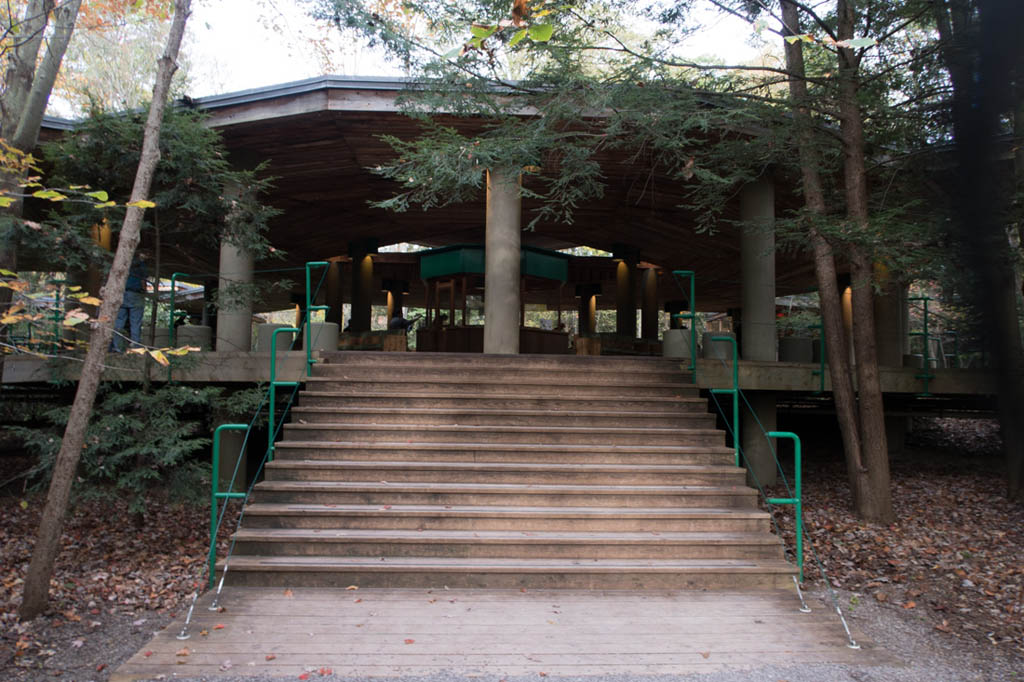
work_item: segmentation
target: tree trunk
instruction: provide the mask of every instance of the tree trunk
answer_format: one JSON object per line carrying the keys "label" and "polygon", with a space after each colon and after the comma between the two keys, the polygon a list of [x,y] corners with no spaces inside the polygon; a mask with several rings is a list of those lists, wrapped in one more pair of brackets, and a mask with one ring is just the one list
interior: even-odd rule
{"label": "tree trunk", "polygon": [[958,165],[955,187],[959,193],[952,202],[957,215],[954,232],[964,265],[976,276],[975,284],[967,293],[971,305],[981,312],[984,333],[991,345],[997,368],[999,415],[1007,473],[1007,497],[1024,502],[1024,421],[1020,412],[1024,401],[1024,362],[1011,259],[1008,255],[1004,226],[998,217],[1005,214],[1005,194],[996,190],[1000,185],[996,162],[996,140],[1006,84],[1006,74],[1016,72],[1019,88],[1024,68],[1024,48],[1017,33],[1024,20],[1024,6],[1019,3],[991,3],[978,6],[980,14],[971,13],[963,0],[937,0],[933,6],[941,43],[941,53],[953,85],[953,119]]}
{"label": "tree trunk", "polygon": [[[53,0],[29,0],[19,27],[18,41],[10,50],[8,67],[4,75],[4,87],[0,99],[0,134],[14,147],[26,153],[31,152],[36,145],[44,111],[75,24],[81,0],[72,0],[54,10]],[[17,272],[17,241],[14,234],[0,234],[0,268]],[[54,14],[54,29],[43,58],[37,67],[38,55],[51,10]],[[0,310],[6,310],[12,299],[12,290],[0,287]],[[23,203],[19,200],[6,210],[11,217],[18,218],[22,215]],[[14,189],[23,178],[3,177],[4,189]],[[0,354],[0,376],[3,370],[3,354]]]}
{"label": "tree trunk", "polygon": [[[843,323],[834,252],[826,238],[812,225],[809,231],[814,257],[814,264],[823,323],[823,332],[837,417],[843,444],[845,458],[855,509],[859,509],[860,481],[864,472],[861,456],[861,446],[855,396],[850,371],[848,342]],[[816,218],[825,214],[826,208],[820,170],[820,157],[813,138],[813,121],[806,104],[808,99],[802,41],[784,42],[787,68],[790,73],[789,87],[793,108],[794,123],[797,127],[803,189],[806,209]],[[782,15],[785,35],[798,35],[802,33],[797,6],[788,0],[782,0]]]}
{"label": "tree trunk", "polygon": [[[851,247],[853,326],[853,346],[856,365],[863,472],[857,478],[854,496],[857,515],[864,519],[881,523],[891,522],[894,517],[891,497],[888,452],[884,420],[884,409],[879,376],[875,339],[872,277],[873,269],[867,247],[862,244]],[[866,235],[870,227],[862,116],[858,100],[858,80],[859,58],[855,49],[839,48],[839,114],[843,153],[843,165],[848,218],[862,235]],[[837,36],[840,41],[854,38],[855,0],[837,0],[838,26]]]}
{"label": "tree trunk", "polygon": [[[48,589],[60,543],[64,519],[89,417],[93,406],[101,374],[104,357],[112,335],[111,323],[120,305],[134,252],[139,242],[143,208],[129,207],[120,234],[119,243],[103,293],[99,316],[93,327],[88,350],[61,446],[54,467],[50,486],[26,579],[19,615],[22,620],[34,618],[47,609]],[[132,202],[145,199],[148,195],[159,156],[159,134],[164,111],[191,0],[176,0],[175,13],[164,54],[161,58],[151,106],[144,131],[143,146],[131,197]]]}

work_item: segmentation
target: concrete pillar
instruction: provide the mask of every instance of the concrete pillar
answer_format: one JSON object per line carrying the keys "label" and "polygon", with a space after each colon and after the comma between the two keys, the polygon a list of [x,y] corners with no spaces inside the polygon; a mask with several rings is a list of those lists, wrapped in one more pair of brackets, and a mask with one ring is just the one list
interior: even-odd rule
{"label": "concrete pillar", "polygon": [[339,325],[339,329],[342,329],[343,305],[342,272],[342,264],[338,261],[331,261],[326,278],[326,299],[325,303],[328,307],[325,316],[325,321]]}
{"label": "concrete pillar", "polygon": [[[226,430],[221,433],[218,484],[218,490],[222,492],[245,492],[248,484],[247,473],[246,451],[243,447],[246,435],[244,431]],[[230,414],[221,410],[215,410],[213,414],[213,428],[225,423],[237,422],[237,419],[232,419]],[[234,486],[230,486],[237,465],[238,470]]]}
{"label": "concrete pillar", "polygon": [[641,289],[642,293],[641,326],[641,338],[651,340],[657,340],[658,336],[660,317],[658,306],[657,289],[657,271],[653,268],[647,268],[642,271]]}
{"label": "concrete pillar", "polygon": [[349,250],[352,261],[352,285],[350,331],[356,333],[370,331],[371,327],[373,284],[374,277],[372,253],[376,253],[376,244],[361,242],[350,245]]}
{"label": "concrete pillar", "polygon": [[[875,270],[875,278],[880,290],[874,298],[874,316],[877,359],[880,366],[901,367],[903,363],[904,339],[908,339],[907,329],[903,326],[906,319],[904,312],[907,306],[905,286],[891,278],[885,266],[876,263]],[[905,442],[907,418],[899,416],[885,416],[885,427],[889,453],[894,455],[902,452]]]}
{"label": "concrete pillar", "polygon": [[[777,336],[775,318],[775,283],[774,184],[769,180],[760,180],[744,187],[740,194],[740,217],[744,224],[740,240],[742,280],[742,329],[740,355],[744,360],[777,361]],[[746,395],[758,419],[756,419],[741,399],[741,445],[745,454],[749,481],[757,480],[761,485],[772,485],[776,480],[776,466],[772,451],[772,444],[761,431],[772,431],[776,426],[776,405],[775,394],[770,392],[758,392]]]}
{"label": "concrete pillar", "polygon": [[636,337],[636,286],[635,279],[636,261],[635,257],[628,256],[619,260],[616,270],[617,287],[616,292],[616,333],[621,336]]}
{"label": "concrete pillar", "polygon": [[902,367],[903,339],[907,334],[903,326],[903,309],[906,304],[901,283],[891,280],[885,267],[881,265],[875,265],[875,275],[880,291],[874,298],[874,314],[877,358],[880,366]]}
{"label": "concrete pillar", "polygon": [[252,300],[248,285],[252,285],[254,261],[253,254],[226,241],[221,241],[218,285],[219,303],[217,317],[216,351],[250,351],[252,338]]}
{"label": "concrete pillar", "polygon": [[484,354],[519,354],[520,303],[521,211],[520,179],[514,171],[491,169],[487,174],[485,257]]}

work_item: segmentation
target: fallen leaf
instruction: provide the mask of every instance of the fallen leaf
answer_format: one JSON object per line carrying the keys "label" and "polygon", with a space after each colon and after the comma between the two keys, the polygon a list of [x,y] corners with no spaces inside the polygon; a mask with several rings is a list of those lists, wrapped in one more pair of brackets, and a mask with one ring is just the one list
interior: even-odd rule
{"label": "fallen leaf", "polygon": [[179,657],[185,657],[190,655],[190,650],[186,647],[183,648],[177,651],[175,655]]}
{"label": "fallen leaf", "polygon": [[332,675],[333,674],[333,670],[329,668],[323,667],[317,671],[319,675],[324,676]]}
{"label": "fallen leaf", "polygon": [[357,598],[359,599],[355,599],[353,603],[359,603],[363,601],[361,598]]}
{"label": "fallen leaf", "polygon": [[708,652],[699,652],[701,656],[705,659],[708,659],[710,656],[711,651],[706,651]]}
{"label": "fallen leaf", "polygon": [[264,657],[266,661],[271,661],[276,659],[277,658],[275,654],[268,654]]}
{"label": "fallen leaf", "polygon": [[100,672],[107,668],[107,664],[103,663],[101,663],[96,666],[96,672]]}
{"label": "fallen leaf", "polygon": [[310,679],[309,677],[309,673],[303,673],[298,676],[299,681],[300,680],[306,680]]}
{"label": "fallen leaf", "polygon": [[84,644],[84,640],[82,639],[76,639],[71,642],[71,646],[74,648],[81,648]]}
{"label": "fallen leaf", "polygon": [[404,642],[407,645],[413,644],[415,641],[414,639],[405,639]]}
{"label": "fallen leaf", "polygon": [[147,651],[145,652],[144,652],[143,656],[147,658],[151,657],[153,655],[153,651]]}
{"label": "fallen leaf", "polygon": [[209,632],[207,629],[202,629],[199,634],[201,635],[199,636],[208,636]]}
{"label": "fallen leaf", "polygon": [[357,590],[359,589],[358,586],[354,585],[350,585],[345,588],[345,589],[350,591],[353,590]]}
{"label": "fallen leaf", "polygon": [[288,589],[284,590],[283,595],[287,598],[291,598],[295,595],[293,595],[293,591],[291,589]]}
{"label": "fallen leaf", "polygon": [[916,603],[914,601],[910,601],[903,604],[901,608],[908,609],[913,609],[916,607]]}
{"label": "fallen leaf", "polygon": [[225,625],[221,624],[215,624],[213,628],[215,630],[224,629],[225,627]]}

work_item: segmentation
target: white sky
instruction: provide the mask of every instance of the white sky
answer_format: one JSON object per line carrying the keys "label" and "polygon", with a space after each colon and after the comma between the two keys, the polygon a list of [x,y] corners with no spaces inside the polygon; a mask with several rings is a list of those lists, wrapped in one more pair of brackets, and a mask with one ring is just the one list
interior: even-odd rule
{"label": "white sky", "polygon": [[[322,75],[325,71],[310,44],[301,38],[321,35],[300,6],[292,0],[273,0],[278,13],[267,12],[251,0],[198,0],[189,23],[189,48],[192,64],[192,86],[190,95],[196,97],[261,87]],[[735,18],[714,16],[709,13],[703,18],[709,29],[690,40],[689,56],[723,54],[733,63],[755,59],[760,51],[747,44],[749,25]],[[401,72],[373,53],[346,48],[339,34],[328,31],[335,65],[330,71],[338,75],[381,76],[400,76]],[[275,30],[267,26],[268,20],[278,26]]]}

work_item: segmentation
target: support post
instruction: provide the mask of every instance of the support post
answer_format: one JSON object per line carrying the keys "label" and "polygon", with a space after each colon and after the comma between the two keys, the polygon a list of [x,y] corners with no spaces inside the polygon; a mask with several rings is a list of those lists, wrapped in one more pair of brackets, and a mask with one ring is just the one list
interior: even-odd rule
{"label": "support post", "polygon": [[636,282],[635,273],[637,261],[635,251],[624,249],[615,253],[615,257],[619,259],[616,270],[616,335],[636,338]]}
{"label": "support post", "polygon": [[350,331],[356,333],[370,331],[371,327],[373,283],[374,278],[372,254],[377,253],[377,245],[376,240],[366,240],[349,244],[349,252],[352,259],[352,285]]}
{"label": "support post", "polygon": [[[741,355],[745,360],[777,361],[777,338],[775,314],[775,207],[774,186],[770,179],[763,179],[743,187],[740,193],[740,211],[743,228],[740,239],[742,279],[742,314]],[[777,422],[775,393],[771,392],[755,392],[747,395],[752,410],[743,410],[741,441],[748,468],[748,479],[755,479],[762,485],[773,485],[776,480],[776,466],[771,443],[763,431],[775,431]]]}
{"label": "support post", "polygon": [[520,179],[514,171],[507,169],[490,169],[487,176],[485,258],[484,354],[519,354],[519,347],[521,228],[521,202]]}
{"label": "support post", "polygon": [[647,340],[657,340],[660,320],[660,314],[658,306],[657,275],[657,270],[653,268],[647,268],[642,271],[642,286],[641,337]]}
{"label": "support post", "polygon": [[325,321],[338,325],[339,330],[343,328],[343,298],[342,275],[342,265],[340,261],[331,261],[326,278],[326,304],[328,308],[325,315]]}
{"label": "support post", "polygon": [[251,348],[252,330],[252,300],[249,288],[253,281],[254,259],[252,253],[227,241],[222,241],[220,251],[220,259],[218,283],[219,302],[217,314],[217,326],[216,347],[217,352],[232,351],[250,352]]}

